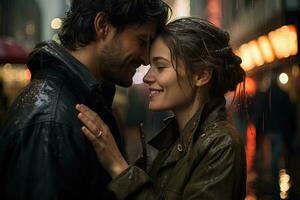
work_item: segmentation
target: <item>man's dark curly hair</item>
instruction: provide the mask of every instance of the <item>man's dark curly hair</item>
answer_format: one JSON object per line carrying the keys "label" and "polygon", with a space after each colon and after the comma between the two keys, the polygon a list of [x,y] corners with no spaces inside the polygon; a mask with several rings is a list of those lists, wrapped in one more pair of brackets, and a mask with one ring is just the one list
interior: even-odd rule
{"label": "man's dark curly hair", "polygon": [[169,16],[170,7],[161,0],[73,0],[70,10],[68,11],[59,34],[60,41],[65,48],[74,50],[87,45],[96,39],[95,38],[94,19],[99,12],[103,12],[107,21],[108,20],[120,33],[127,25],[141,25],[153,22],[157,23],[159,29],[165,25]]}

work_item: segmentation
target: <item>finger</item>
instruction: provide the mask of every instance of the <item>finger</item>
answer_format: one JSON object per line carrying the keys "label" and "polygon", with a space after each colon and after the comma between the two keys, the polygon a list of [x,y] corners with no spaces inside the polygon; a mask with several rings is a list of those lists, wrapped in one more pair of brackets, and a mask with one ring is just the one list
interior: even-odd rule
{"label": "finger", "polygon": [[76,107],[76,109],[82,113],[89,118],[91,119],[89,120],[96,122],[94,123],[99,123],[101,127],[105,127],[106,125],[98,114],[92,110],[88,107],[83,104],[77,104]]}
{"label": "finger", "polygon": [[77,110],[83,113],[88,116],[92,116],[93,118],[97,118],[98,114],[97,116],[97,113],[96,113],[88,107],[83,104],[77,104],[76,107]]}
{"label": "finger", "polygon": [[102,129],[102,127],[98,124],[96,123],[98,122],[93,121],[85,115],[81,113],[80,114],[79,112],[78,117],[83,124],[90,130],[91,130],[94,135],[97,135],[100,129],[101,131]]}
{"label": "finger", "polygon": [[90,141],[94,144],[98,143],[97,137],[86,127],[84,125],[81,129],[82,131],[88,139]]}

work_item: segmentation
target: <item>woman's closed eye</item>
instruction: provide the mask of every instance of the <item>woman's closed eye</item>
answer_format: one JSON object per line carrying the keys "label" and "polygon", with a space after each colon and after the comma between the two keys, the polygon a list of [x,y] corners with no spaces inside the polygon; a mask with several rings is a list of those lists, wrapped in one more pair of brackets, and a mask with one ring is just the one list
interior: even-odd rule
{"label": "woman's closed eye", "polygon": [[163,69],[167,67],[166,65],[156,65],[155,67],[158,69]]}
{"label": "woman's closed eye", "polygon": [[154,62],[152,66],[153,66],[158,69],[160,70],[168,67],[168,64],[163,62]]}
{"label": "woman's closed eye", "polygon": [[158,70],[162,70],[169,67],[170,65],[170,64],[167,59],[160,57],[154,57],[150,60],[152,60],[151,65],[153,67]]}

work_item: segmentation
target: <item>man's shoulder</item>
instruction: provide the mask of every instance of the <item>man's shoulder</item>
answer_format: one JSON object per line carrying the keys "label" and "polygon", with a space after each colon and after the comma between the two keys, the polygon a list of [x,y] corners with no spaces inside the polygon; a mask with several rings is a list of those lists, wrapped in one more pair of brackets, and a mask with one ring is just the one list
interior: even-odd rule
{"label": "man's shoulder", "polygon": [[24,89],[16,99],[12,105],[8,113],[6,123],[7,126],[11,126],[16,128],[20,128],[37,123],[47,122],[68,123],[70,119],[74,120],[74,114],[75,110],[73,105],[76,103],[76,97],[69,90],[65,85],[64,82],[58,79],[48,78],[44,78],[42,79],[35,79],[30,82],[28,86],[24,88]]}

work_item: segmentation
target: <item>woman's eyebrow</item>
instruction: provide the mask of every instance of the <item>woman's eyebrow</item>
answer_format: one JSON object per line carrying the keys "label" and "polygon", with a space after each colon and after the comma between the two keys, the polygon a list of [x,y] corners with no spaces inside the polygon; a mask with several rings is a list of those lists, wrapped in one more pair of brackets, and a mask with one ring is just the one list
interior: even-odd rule
{"label": "woman's eyebrow", "polygon": [[151,60],[154,61],[163,60],[169,62],[169,60],[163,57],[159,56],[154,56],[156,57],[152,57]]}

